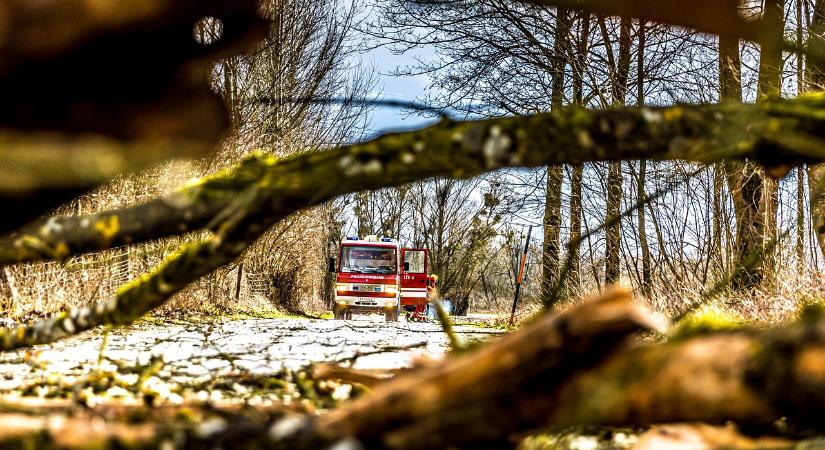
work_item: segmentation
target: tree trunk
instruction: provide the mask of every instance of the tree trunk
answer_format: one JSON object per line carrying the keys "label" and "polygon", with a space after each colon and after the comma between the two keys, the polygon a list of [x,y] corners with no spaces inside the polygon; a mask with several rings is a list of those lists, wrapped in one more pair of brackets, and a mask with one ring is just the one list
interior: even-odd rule
{"label": "tree trunk", "polygon": [[570,209],[570,244],[568,257],[569,265],[569,273],[567,281],[568,285],[567,292],[571,295],[576,295],[581,288],[580,258],[582,218],[582,193],[583,167],[580,163],[573,166],[571,178]]}
{"label": "tree trunk", "polygon": [[[760,60],[758,88],[760,99],[769,98],[777,98],[781,96],[782,51],[778,43],[782,40],[784,32],[784,0],[766,0],[763,15],[765,26],[770,29],[775,42],[772,40],[762,45]],[[763,174],[764,192],[762,210],[765,217],[765,233],[761,248],[778,238],[777,225],[777,219],[779,188],[777,181]],[[776,246],[771,246],[772,250],[764,254],[764,277],[772,277],[775,272],[776,262]]]}
{"label": "tree trunk", "polygon": [[[764,221],[765,217],[762,213],[763,199],[763,185],[760,168],[752,162],[725,162],[725,170],[729,190],[732,197],[736,222],[735,253],[734,264],[742,275],[733,280],[732,285],[733,289],[748,289],[757,286],[763,279],[762,263],[753,259],[758,255],[764,240]],[[742,95],[741,80],[741,64],[738,38],[719,37],[720,71],[720,97],[721,101],[741,102]]]}
{"label": "tree trunk", "polygon": [[[570,180],[570,233],[568,253],[569,268],[567,279],[563,281],[567,284],[566,289],[569,295],[575,295],[579,290],[581,286],[580,259],[582,216],[582,197],[583,165],[574,163]],[[579,33],[576,44],[576,53],[572,70],[573,86],[573,104],[579,107],[583,106],[583,76],[586,64],[590,31],[590,14],[584,11],[579,11]]]}
{"label": "tree trunk", "polygon": [[[800,271],[803,270],[806,263],[805,252],[805,238],[807,229],[805,221],[805,175],[807,171],[805,165],[800,165],[796,171],[797,181],[796,212],[796,255]],[[796,14],[796,40],[797,46],[801,48],[804,44],[803,37],[803,0],[795,0]],[[796,66],[797,90],[800,95],[806,91],[804,67],[805,56],[801,53],[796,55]]]}
{"label": "tree trunk", "polygon": [[723,224],[725,219],[723,206],[726,202],[724,195],[723,184],[725,181],[725,169],[723,164],[715,163],[713,167],[713,254],[711,256],[716,262],[717,275],[719,279],[727,278],[728,263],[727,265],[728,247],[722,243],[729,241],[723,238],[728,235],[728,231],[727,223]]}
{"label": "tree trunk", "polygon": [[324,260],[325,268],[324,272],[323,297],[325,306],[331,309],[334,305],[336,281],[336,272],[330,272],[326,266],[330,258],[336,258],[336,262],[339,257],[339,248],[341,231],[341,226],[337,219],[335,205],[331,203],[327,203],[326,236]]}
{"label": "tree trunk", "polygon": [[[809,168],[809,188],[811,221],[821,253],[825,257],[825,164],[817,164]],[[808,45],[820,48],[825,44],[825,0],[815,0]],[[812,58],[807,63],[806,85],[810,90],[821,91],[825,90],[825,65]]]}
{"label": "tree trunk", "polygon": [[18,305],[19,295],[14,276],[9,267],[3,267],[0,271],[0,294],[3,298],[2,307],[4,311],[3,312],[6,316],[10,315]]}
{"label": "tree trunk", "polygon": [[545,195],[545,207],[543,225],[542,280],[542,295],[544,306],[551,309],[559,299],[565,297],[563,292],[555,292],[559,275],[559,262],[561,215],[561,201],[563,178],[563,166],[554,165],[547,168],[547,183]]}
{"label": "tree trunk", "polygon": [[368,192],[359,192],[355,194],[355,212],[357,223],[357,231],[359,239],[363,239],[367,236],[372,234],[372,221],[369,213],[370,193]]}
{"label": "tree trunk", "polygon": [[[640,206],[637,210],[638,223],[639,243],[642,255],[642,269],[641,290],[644,297],[650,298],[652,294],[652,267],[650,250],[647,238],[645,208]],[[645,101],[644,84],[645,79],[644,74],[644,58],[646,35],[646,25],[644,21],[640,21],[638,35],[637,76],[637,106],[644,106]],[[639,164],[639,174],[637,182],[637,204],[641,205],[647,200],[646,187],[647,161],[642,159]]]}
{"label": "tree trunk", "polygon": [[759,285],[764,279],[764,267],[762,263],[761,252],[762,246],[765,241],[765,216],[762,209],[763,205],[764,185],[759,167],[749,162],[730,162],[725,164],[728,177],[729,188],[732,196],[736,221],[736,257],[735,266],[740,269],[741,275],[732,280],[732,288],[739,290],[751,289]]}
{"label": "tree trunk", "polygon": [[801,166],[796,169],[797,182],[796,211],[796,254],[799,271],[803,270],[806,264],[805,249],[805,237],[807,230],[804,211],[805,205],[805,175],[807,171],[805,166]]}
{"label": "tree trunk", "polygon": [[[563,178],[563,165],[550,165],[547,169],[547,181],[545,197],[545,207],[543,225],[542,280],[542,297],[545,308],[552,308],[559,299],[564,297],[563,293],[557,291],[559,272],[560,237],[561,221],[561,201]],[[564,101],[564,81],[565,67],[568,53],[564,43],[569,39],[570,15],[566,9],[558,8],[556,14],[556,23],[554,41],[554,51],[552,63],[553,75],[551,97],[552,110],[562,108]]]}
{"label": "tree trunk", "polygon": [[[605,254],[605,282],[609,284],[619,281],[620,276],[621,226],[620,216],[621,212],[621,201],[623,189],[623,181],[621,169],[621,162],[611,162],[608,169],[606,211],[606,222],[611,222],[606,231]],[[624,105],[627,91],[627,85],[631,60],[630,55],[630,19],[622,17],[620,26],[619,47],[619,56],[613,80],[613,105],[618,106]]]}
{"label": "tree trunk", "polygon": [[236,269],[237,270],[236,277],[234,297],[236,302],[240,300],[240,296],[241,292],[243,275],[244,265],[242,261],[237,264]]}
{"label": "tree trunk", "polygon": [[[639,244],[642,255],[642,269],[641,290],[644,297],[650,298],[652,294],[652,260],[646,232],[646,222],[645,207],[640,207],[637,211],[638,222]],[[637,184],[637,205],[647,200],[645,183],[647,168],[647,162],[644,160],[640,160],[639,174]]]}

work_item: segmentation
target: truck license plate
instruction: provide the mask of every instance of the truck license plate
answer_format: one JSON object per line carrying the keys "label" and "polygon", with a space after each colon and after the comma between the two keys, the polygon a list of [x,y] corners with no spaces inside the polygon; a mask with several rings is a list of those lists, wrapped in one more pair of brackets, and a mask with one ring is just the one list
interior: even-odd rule
{"label": "truck license plate", "polygon": [[355,291],[366,292],[381,292],[381,285],[361,285],[360,286],[356,286],[352,289]]}

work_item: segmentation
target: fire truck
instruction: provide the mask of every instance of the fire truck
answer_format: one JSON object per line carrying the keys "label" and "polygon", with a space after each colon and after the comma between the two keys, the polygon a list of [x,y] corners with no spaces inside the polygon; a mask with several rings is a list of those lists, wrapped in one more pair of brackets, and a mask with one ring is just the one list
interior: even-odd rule
{"label": "fire truck", "polygon": [[331,258],[329,262],[329,270],[336,273],[335,303],[333,307],[334,319],[339,320],[351,319],[354,312],[363,313],[382,312],[387,322],[398,321],[400,309],[413,313],[413,317],[421,317],[428,300],[428,249],[401,248],[397,240],[385,237],[369,236],[365,238],[349,237],[342,241],[337,259]]}

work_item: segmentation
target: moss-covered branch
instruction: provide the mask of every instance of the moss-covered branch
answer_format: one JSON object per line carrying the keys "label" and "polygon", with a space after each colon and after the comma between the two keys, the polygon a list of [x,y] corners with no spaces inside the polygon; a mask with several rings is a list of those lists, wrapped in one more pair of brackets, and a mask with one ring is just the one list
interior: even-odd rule
{"label": "moss-covered branch", "polygon": [[465,178],[502,167],[628,159],[680,159],[705,162],[747,158],[760,162],[777,175],[784,175],[795,162],[825,160],[825,95],[815,95],[792,101],[776,101],[750,105],[733,104],[591,111],[571,109],[546,114],[468,122],[444,122],[420,131],[384,135],[373,140],[324,152],[309,153],[278,161],[262,155],[254,156],[237,168],[181,190],[170,197],[135,208],[83,218],[53,219],[20,235],[0,250],[4,263],[34,258],[64,258],[78,252],[178,233],[208,223],[215,236],[205,241],[186,245],[158,269],[127,286],[110,300],[13,330],[0,330],[4,350],[47,342],[105,323],[125,324],[151,310],[201,276],[233,260],[276,221],[296,211],[349,192],[402,184],[435,176]]}
{"label": "moss-covered branch", "polygon": [[630,108],[599,111],[572,109],[530,116],[462,122],[446,121],[419,131],[388,134],[369,141],[323,152],[298,155],[277,162],[266,156],[254,156],[237,168],[206,179],[163,198],[139,206],[90,216],[52,218],[30,226],[0,244],[0,264],[46,259],[64,259],[77,254],[174,235],[202,227],[240,190],[266,175],[278,181],[266,189],[276,202],[267,207],[276,219],[346,193],[406,183],[432,177],[467,178],[502,167],[633,159],[678,159],[702,162],[746,158],[760,162],[778,177],[800,162],[825,160],[825,96],[817,94],[794,100],[767,101],[756,105],[725,104],[701,106],[680,105],[662,108]]}
{"label": "moss-covered branch", "polygon": [[262,155],[256,155],[249,158],[233,169],[220,172],[184,186],[172,193],[140,205],[83,216],[60,216],[40,220],[29,225],[10,236],[0,239],[0,265],[41,260],[64,260],[74,255],[104,250],[127,244],[147,241],[168,236],[181,234],[203,228],[223,209],[230,203],[231,199],[262,178],[266,172],[275,162],[274,158]]}
{"label": "moss-covered branch", "polygon": [[375,388],[371,394],[296,428],[284,438],[300,442],[300,437],[321,436],[327,442],[355,436],[366,449],[506,448],[521,436],[538,429],[593,425],[646,427],[657,423],[686,422],[735,423],[769,431],[780,417],[799,429],[823,430],[821,419],[825,406],[825,316],[815,312],[786,327],[768,330],[734,329],[684,336],[666,343],[651,342],[622,345],[633,329],[655,323],[644,311],[622,301],[628,298],[613,291],[591,303],[580,304],[554,316],[549,315],[472,353],[449,356],[442,364],[411,371]]}

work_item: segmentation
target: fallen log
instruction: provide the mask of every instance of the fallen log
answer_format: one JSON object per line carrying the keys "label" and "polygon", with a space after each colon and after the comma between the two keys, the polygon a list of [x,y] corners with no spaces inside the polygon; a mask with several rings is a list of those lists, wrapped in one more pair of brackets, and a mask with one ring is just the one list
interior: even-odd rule
{"label": "fallen log", "polygon": [[821,418],[825,410],[825,319],[820,312],[814,312],[788,327],[762,331],[750,330],[734,330],[657,345],[642,346],[615,354],[598,367],[578,374],[559,387],[554,397],[556,406],[548,417],[548,423],[561,426],[577,424],[643,425],[679,421],[698,421],[714,423],[733,421],[743,425],[765,427],[784,416],[798,426],[825,430]]}
{"label": "fallen log", "polygon": [[472,353],[452,358],[439,367],[425,368],[376,388],[373,395],[317,419],[314,426],[320,435],[332,441],[348,436],[356,437],[368,448],[443,448],[451,446],[508,442],[513,434],[545,424],[544,408],[526,407],[548,387],[556,386],[578,369],[593,365],[626,343],[626,338],[641,330],[657,327],[647,310],[632,305],[629,290],[617,288],[596,299],[556,315],[549,315]]}
{"label": "fallen log", "polygon": [[[792,325],[771,330],[737,329],[678,339],[671,342],[619,345],[621,333],[614,334],[612,343],[597,338],[610,336],[609,330],[616,330],[617,315],[607,319],[622,297],[610,298],[616,292],[553,317],[547,317],[470,355],[453,357],[442,366],[412,373],[375,388],[374,394],[317,419],[309,428],[330,440],[355,436],[368,448],[417,449],[494,445],[510,441],[539,428],[590,425],[647,427],[653,424],[691,421],[721,423],[732,421],[752,429],[771,429],[776,420],[785,417],[797,427],[825,430],[820,418],[825,411],[825,316],[820,312],[809,313]],[[653,324],[649,316],[635,318],[623,323]],[[622,314],[644,314],[639,310],[625,310]]]}
{"label": "fallen log", "polygon": [[[519,406],[526,398],[525,393],[557,385],[577,369],[595,364],[618,348],[627,345],[633,333],[657,326],[645,308],[632,305],[629,291],[619,287],[592,301],[586,302],[559,314],[545,316],[519,331],[472,352],[449,358],[441,364],[424,366],[377,386],[373,395],[317,418],[293,413],[268,415],[268,419],[235,423],[224,422],[213,429],[183,423],[177,435],[169,430],[172,423],[166,421],[156,428],[156,439],[143,442],[157,444],[175,434],[176,448],[199,448],[217,444],[224,448],[267,448],[317,449],[355,440],[367,448],[442,448],[449,445],[508,442],[512,434],[544,424],[542,411],[526,411]],[[101,442],[119,445],[119,435],[96,435],[94,444],[99,448],[106,448]],[[14,443],[20,443],[21,436],[16,433]],[[5,417],[0,414],[0,426]]]}
{"label": "fallen log", "polygon": [[[825,315],[812,312],[789,326],[770,330],[738,329],[675,339],[668,343],[642,342],[633,338],[637,331],[659,327],[648,310],[634,305],[627,290],[615,289],[592,301],[585,302],[560,313],[541,317],[526,327],[474,351],[450,356],[440,364],[418,368],[376,385],[371,393],[319,417],[277,410],[238,420],[225,416],[219,427],[166,420],[155,428],[155,438],[142,442],[156,444],[174,435],[177,448],[203,448],[214,444],[226,448],[268,448],[317,449],[347,444],[356,449],[512,448],[517,441],[531,432],[562,427],[590,425],[615,426],[643,426],[679,422],[736,423],[744,427],[768,429],[779,418],[786,417],[791,425],[825,431],[820,418],[825,410]],[[21,434],[6,430],[19,444]],[[119,433],[104,436],[117,442]],[[0,413],[0,423],[5,427],[5,416]]]}

